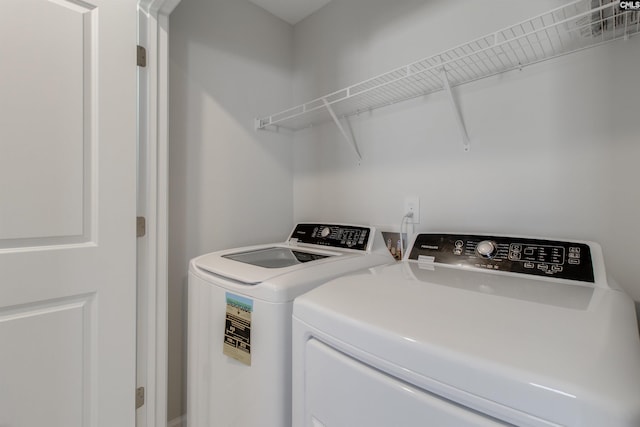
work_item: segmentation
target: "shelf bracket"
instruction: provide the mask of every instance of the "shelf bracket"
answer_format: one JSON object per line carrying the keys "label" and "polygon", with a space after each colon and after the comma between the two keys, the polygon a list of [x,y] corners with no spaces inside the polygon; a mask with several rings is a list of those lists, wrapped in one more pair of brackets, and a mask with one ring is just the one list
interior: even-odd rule
{"label": "shelf bracket", "polygon": [[441,76],[444,88],[447,94],[451,104],[453,112],[459,128],[465,152],[470,150],[470,141],[459,109],[452,92],[446,70],[445,71],[445,66],[442,66],[440,72],[441,70]]}
{"label": "shelf bracket", "polygon": [[352,134],[347,133],[347,132],[335,113],[331,106],[325,98],[321,98],[324,104],[339,130],[346,141],[353,149],[357,156],[359,161],[363,160],[362,159],[359,149],[354,139]]}

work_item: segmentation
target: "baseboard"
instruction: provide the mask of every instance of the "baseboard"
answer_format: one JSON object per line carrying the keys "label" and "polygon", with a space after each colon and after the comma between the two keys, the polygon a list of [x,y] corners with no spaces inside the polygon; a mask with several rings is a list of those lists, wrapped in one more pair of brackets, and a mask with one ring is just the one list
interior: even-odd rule
{"label": "baseboard", "polygon": [[167,422],[167,427],[186,427],[187,425],[186,419],[186,415],[183,415],[183,416],[176,418]]}

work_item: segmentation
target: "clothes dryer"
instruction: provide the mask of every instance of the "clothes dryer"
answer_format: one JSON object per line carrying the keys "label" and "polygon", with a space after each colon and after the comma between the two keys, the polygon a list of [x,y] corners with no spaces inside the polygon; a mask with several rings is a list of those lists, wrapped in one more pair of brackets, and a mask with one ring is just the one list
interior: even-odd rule
{"label": "clothes dryer", "polygon": [[374,427],[432,425],[441,427],[504,426],[632,427],[640,425],[640,345],[633,301],[607,277],[600,247],[596,243],[499,236],[424,233],[416,236],[405,261],[328,282],[294,301],[293,324],[293,426],[298,427]]}
{"label": "clothes dryer", "polygon": [[303,223],[297,225],[285,242],[225,250],[201,256],[190,261],[188,292],[188,372],[187,421],[190,427],[284,427],[291,425],[291,317],[294,298],[333,278],[360,270],[394,261],[382,240],[381,234],[373,227],[348,225]]}

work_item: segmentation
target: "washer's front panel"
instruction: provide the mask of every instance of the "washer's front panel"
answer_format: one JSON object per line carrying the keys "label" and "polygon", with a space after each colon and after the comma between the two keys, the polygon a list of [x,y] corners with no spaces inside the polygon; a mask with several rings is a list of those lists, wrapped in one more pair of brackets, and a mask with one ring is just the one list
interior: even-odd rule
{"label": "washer's front panel", "polygon": [[278,427],[291,425],[291,399],[289,389],[283,385],[290,381],[291,361],[290,337],[285,331],[290,331],[292,303],[269,303],[252,298],[250,294],[235,293],[234,297],[243,297],[252,301],[252,311],[250,321],[250,347],[251,362],[250,366],[226,355],[224,345],[227,335],[227,323],[228,291],[214,283],[199,278],[190,273],[188,291],[188,336],[187,409],[190,426],[202,427],[219,426],[245,426]]}
{"label": "washer's front panel", "polygon": [[595,282],[590,248],[587,244],[563,241],[511,237],[479,235],[435,234],[425,233],[417,236],[409,257],[412,260],[419,260],[423,257],[433,257],[434,262],[460,266],[466,265],[490,270],[494,270],[588,282]]}

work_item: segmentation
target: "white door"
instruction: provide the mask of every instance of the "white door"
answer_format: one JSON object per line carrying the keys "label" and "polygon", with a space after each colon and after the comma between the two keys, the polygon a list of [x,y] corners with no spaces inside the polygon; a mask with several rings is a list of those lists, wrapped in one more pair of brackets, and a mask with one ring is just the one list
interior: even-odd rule
{"label": "white door", "polygon": [[0,427],[125,427],[135,425],[135,295],[136,89],[135,84],[136,0],[2,0],[0,4]]}

